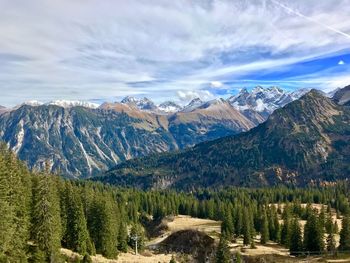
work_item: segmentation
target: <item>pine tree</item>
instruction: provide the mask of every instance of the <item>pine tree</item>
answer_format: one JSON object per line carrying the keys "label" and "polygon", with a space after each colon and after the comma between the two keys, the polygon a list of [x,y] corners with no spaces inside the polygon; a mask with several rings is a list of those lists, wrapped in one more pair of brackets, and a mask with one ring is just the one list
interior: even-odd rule
{"label": "pine tree", "polygon": [[320,226],[322,229],[325,228],[326,224],[326,213],[325,208],[323,205],[322,207],[318,218]]}
{"label": "pine tree", "polygon": [[0,259],[6,257],[6,259],[12,262],[22,262],[26,261],[27,241],[29,237],[29,214],[31,194],[31,185],[30,176],[25,166],[18,161],[12,152],[8,151],[5,145],[0,145],[0,218]]}
{"label": "pine tree", "polygon": [[248,209],[244,209],[244,213],[243,217],[244,219],[242,227],[243,240],[243,244],[246,245],[247,245],[251,244],[252,240],[252,232],[250,218],[249,214]]}
{"label": "pine tree", "polygon": [[235,219],[235,225],[234,229],[235,229],[236,236],[240,236],[242,234],[243,222],[243,212],[240,205],[236,208]]}
{"label": "pine tree", "polygon": [[270,240],[274,241],[278,241],[279,237],[278,239],[280,229],[279,228],[278,215],[277,217],[276,207],[273,205],[272,205],[268,215],[269,225],[269,234]]}
{"label": "pine tree", "polygon": [[122,221],[119,227],[118,240],[118,250],[125,253],[127,252],[128,244],[127,245],[128,237],[127,226]]}
{"label": "pine tree", "polygon": [[290,246],[290,254],[293,255],[297,255],[297,252],[299,252],[303,250],[303,246],[301,232],[300,226],[297,218],[295,218],[291,221],[290,228],[290,242],[289,240]]}
{"label": "pine tree", "polygon": [[340,233],[340,241],[339,250],[350,250],[350,216],[345,214],[342,220],[342,227]]}
{"label": "pine tree", "polygon": [[0,215],[1,213],[0,220],[0,262],[5,262],[5,258],[11,249],[11,239],[15,231],[13,223],[14,213],[14,209],[11,205],[10,200],[11,187],[9,178],[8,174],[10,169],[5,165],[5,161],[4,150],[3,148],[0,157]]}
{"label": "pine tree", "polygon": [[324,249],[324,242],[323,238],[324,236],[322,227],[317,217],[316,216],[315,212],[312,212],[309,216],[304,228],[304,246],[306,251],[315,252],[322,252]]}
{"label": "pine tree", "polygon": [[34,240],[40,250],[44,252],[45,256],[48,261],[54,262],[58,261],[61,235],[61,230],[60,215],[58,195],[56,188],[53,184],[53,180],[47,174],[35,176],[34,180],[33,197],[32,234]]}
{"label": "pine tree", "polygon": [[278,242],[280,242],[281,236],[281,229],[277,213],[275,213],[274,216],[273,225],[274,223],[274,227],[273,238],[272,236],[273,240],[273,241]]}
{"label": "pine tree", "polygon": [[234,226],[232,216],[230,211],[227,211],[221,225],[221,233],[228,239],[226,240],[231,240],[233,236],[234,232]]}
{"label": "pine tree", "polygon": [[119,229],[118,228],[120,224],[119,217],[119,210],[116,201],[113,196],[111,191],[97,191],[95,197],[87,211],[88,211],[87,219],[88,223],[88,229],[92,242],[92,247],[95,248],[96,252],[103,255],[108,258],[114,258],[117,256],[118,238]]}
{"label": "pine tree", "polygon": [[286,213],[284,218],[282,227],[281,232],[281,244],[287,246],[285,247],[289,247],[290,241],[290,224],[289,213]]}
{"label": "pine tree", "polygon": [[71,185],[68,181],[66,185],[67,215],[67,224],[66,237],[67,247],[83,255],[87,253],[88,244],[89,240],[89,234],[87,229],[87,225],[83,209],[83,206],[80,197],[77,192],[73,190]]}
{"label": "pine tree", "polygon": [[336,249],[336,243],[334,235],[335,234],[331,232],[331,233],[328,234],[327,237],[326,241],[327,245],[327,251],[332,252],[333,252],[333,254]]}
{"label": "pine tree", "polygon": [[231,262],[231,257],[227,241],[225,237],[223,236],[221,236],[219,244],[217,249],[216,258],[216,263],[227,263]]}
{"label": "pine tree", "polygon": [[261,235],[261,244],[266,244],[268,242],[269,238],[269,228],[268,221],[266,213],[266,211],[264,210],[261,222],[261,227],[260,231]]}

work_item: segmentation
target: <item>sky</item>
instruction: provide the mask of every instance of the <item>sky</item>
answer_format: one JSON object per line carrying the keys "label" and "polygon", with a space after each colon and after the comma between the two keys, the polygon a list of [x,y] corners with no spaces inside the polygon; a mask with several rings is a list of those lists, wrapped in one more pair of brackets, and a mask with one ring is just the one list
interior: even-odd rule
{"label": "sky", "polygon": [[62,99],[98,102],[118,100],[127,95],[150,98],[157,102],[172,100],[182,103],[196,97],[208,100],[219,96],[226,97],[244,87],[251,88],[257,85],[266,86],[279,86],[287,90],[303,88],[317,88],[327,91],[350,84],[350,0],[201,0],[49,0],[0,0],[0,105],[11,106],[30,100],[48,101]]}

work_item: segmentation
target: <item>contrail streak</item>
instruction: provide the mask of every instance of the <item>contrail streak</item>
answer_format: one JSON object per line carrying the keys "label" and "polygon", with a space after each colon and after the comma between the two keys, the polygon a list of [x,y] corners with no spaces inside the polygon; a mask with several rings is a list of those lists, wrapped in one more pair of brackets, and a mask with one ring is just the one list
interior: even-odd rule
{"label": "contrail streak", "polygon": [[287,11],[296,15],[309,21],[317,24],[325,28],[341,35],[349,39],[350,39],[350,34],[348,34],[337,29],[320,22],[299,12],[275,0],[269,0],[273,3],[279,6]]}

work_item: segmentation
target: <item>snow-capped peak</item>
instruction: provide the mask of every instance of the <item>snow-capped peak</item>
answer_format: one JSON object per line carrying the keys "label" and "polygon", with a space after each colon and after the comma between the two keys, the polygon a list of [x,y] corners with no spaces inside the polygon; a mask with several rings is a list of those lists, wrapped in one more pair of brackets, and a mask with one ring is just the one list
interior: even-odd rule
{"label": "snow-capped peak", "polygon": [[125,104],[132,103],[136,103],[141,100],[131,96],[127,96],[121,100],[121,103]]}
{"label": "snow-capped peak", "polygon": [[282,107],[288,103],[299,98],[306,93],[309,89],[303,89],[297,90],[293,92],[286,92],[279,87],[275,87],[264,88],[260,86],[257,86],[250,92],[243,88],[237,95],[231,97],[227,100],[232,106],[241,111],[249,110],[253,110],[258,112],[262,112],[266,114],[270,114],[271,113],[278,108]]}
{"label": "snow-capped peak", "polygon": [[80,101],[62,100],[55,100],[47,103],[44,105],[54,105],[66,108],[74,107],[78,106],[95,109],[99,107],[99,104],[84,101]]}
{"label": "snow-capped peak", "polygon": [[191,100],[188,105],[186,105],[183,109],[183,111],[188,112],[194,110],[196,108],[201,106],[204,102],[199,98],[194,98],[196,99]]}
{"label": "snow-capped peak", "polygon": [[36,100],[31,100],[27,101],[21,104],[21,105],[36,106],[40,106],[44,104],[44,103],[41,102]]}
{"label": "snow-capped peak", "polygon": [[138,109],[152,111],[157,109],[156,105],[150,100],[149,99],[145,97],[140,99],[134,97],[128,96],[121,100],[121,103],[126,104],[130,104],[135,105]]}
{"label": "snow-capped peak", "polygon": [[168,101],[164,102],[158,105],[158,109],[163,112],[170,113],[177,112],[181,110],[182,108],[182,107],[175,103],[171,101]]}
{"label": "snow-capped peak", "polygon": [[263,92],[266,90],[264,88],[260,86],[255,86],[257,87],[253,88],[252,93],[256,93]]}

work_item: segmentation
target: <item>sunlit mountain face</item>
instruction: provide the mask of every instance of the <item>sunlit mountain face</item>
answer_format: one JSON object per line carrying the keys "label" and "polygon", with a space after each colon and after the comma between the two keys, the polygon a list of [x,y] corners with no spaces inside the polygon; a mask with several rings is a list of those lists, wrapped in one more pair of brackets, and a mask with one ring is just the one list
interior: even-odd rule
{"label": "sunlit mountain face", "polygon": [[[291,92],[303,88],[316,88],[329,91],[350,83],[349,66],[350,23],[348,17],[350,6],[347,0],[305,1],[270,0],[256,1],[212,1],[208,0],[186,1],[117,1],[107,0],[102,2],[90,1],[51,1],[44,3],[38,0],[30,1],[2,1],[0,27],[0,85],[2,93],[0,105],[12,107],[26,101],[85,101],[98,104],[119,100],[128,95],[140,99],[146,97],[153,100],[157,105],[165,101],[172,101],[182,107],[195,98],[207,101],[220,97],[226,99],[245,88],[249,91],[259,85],[265,88],[278,86]],[[180,108],[173,105],[163,105],[165,110],[173,111]]]}

